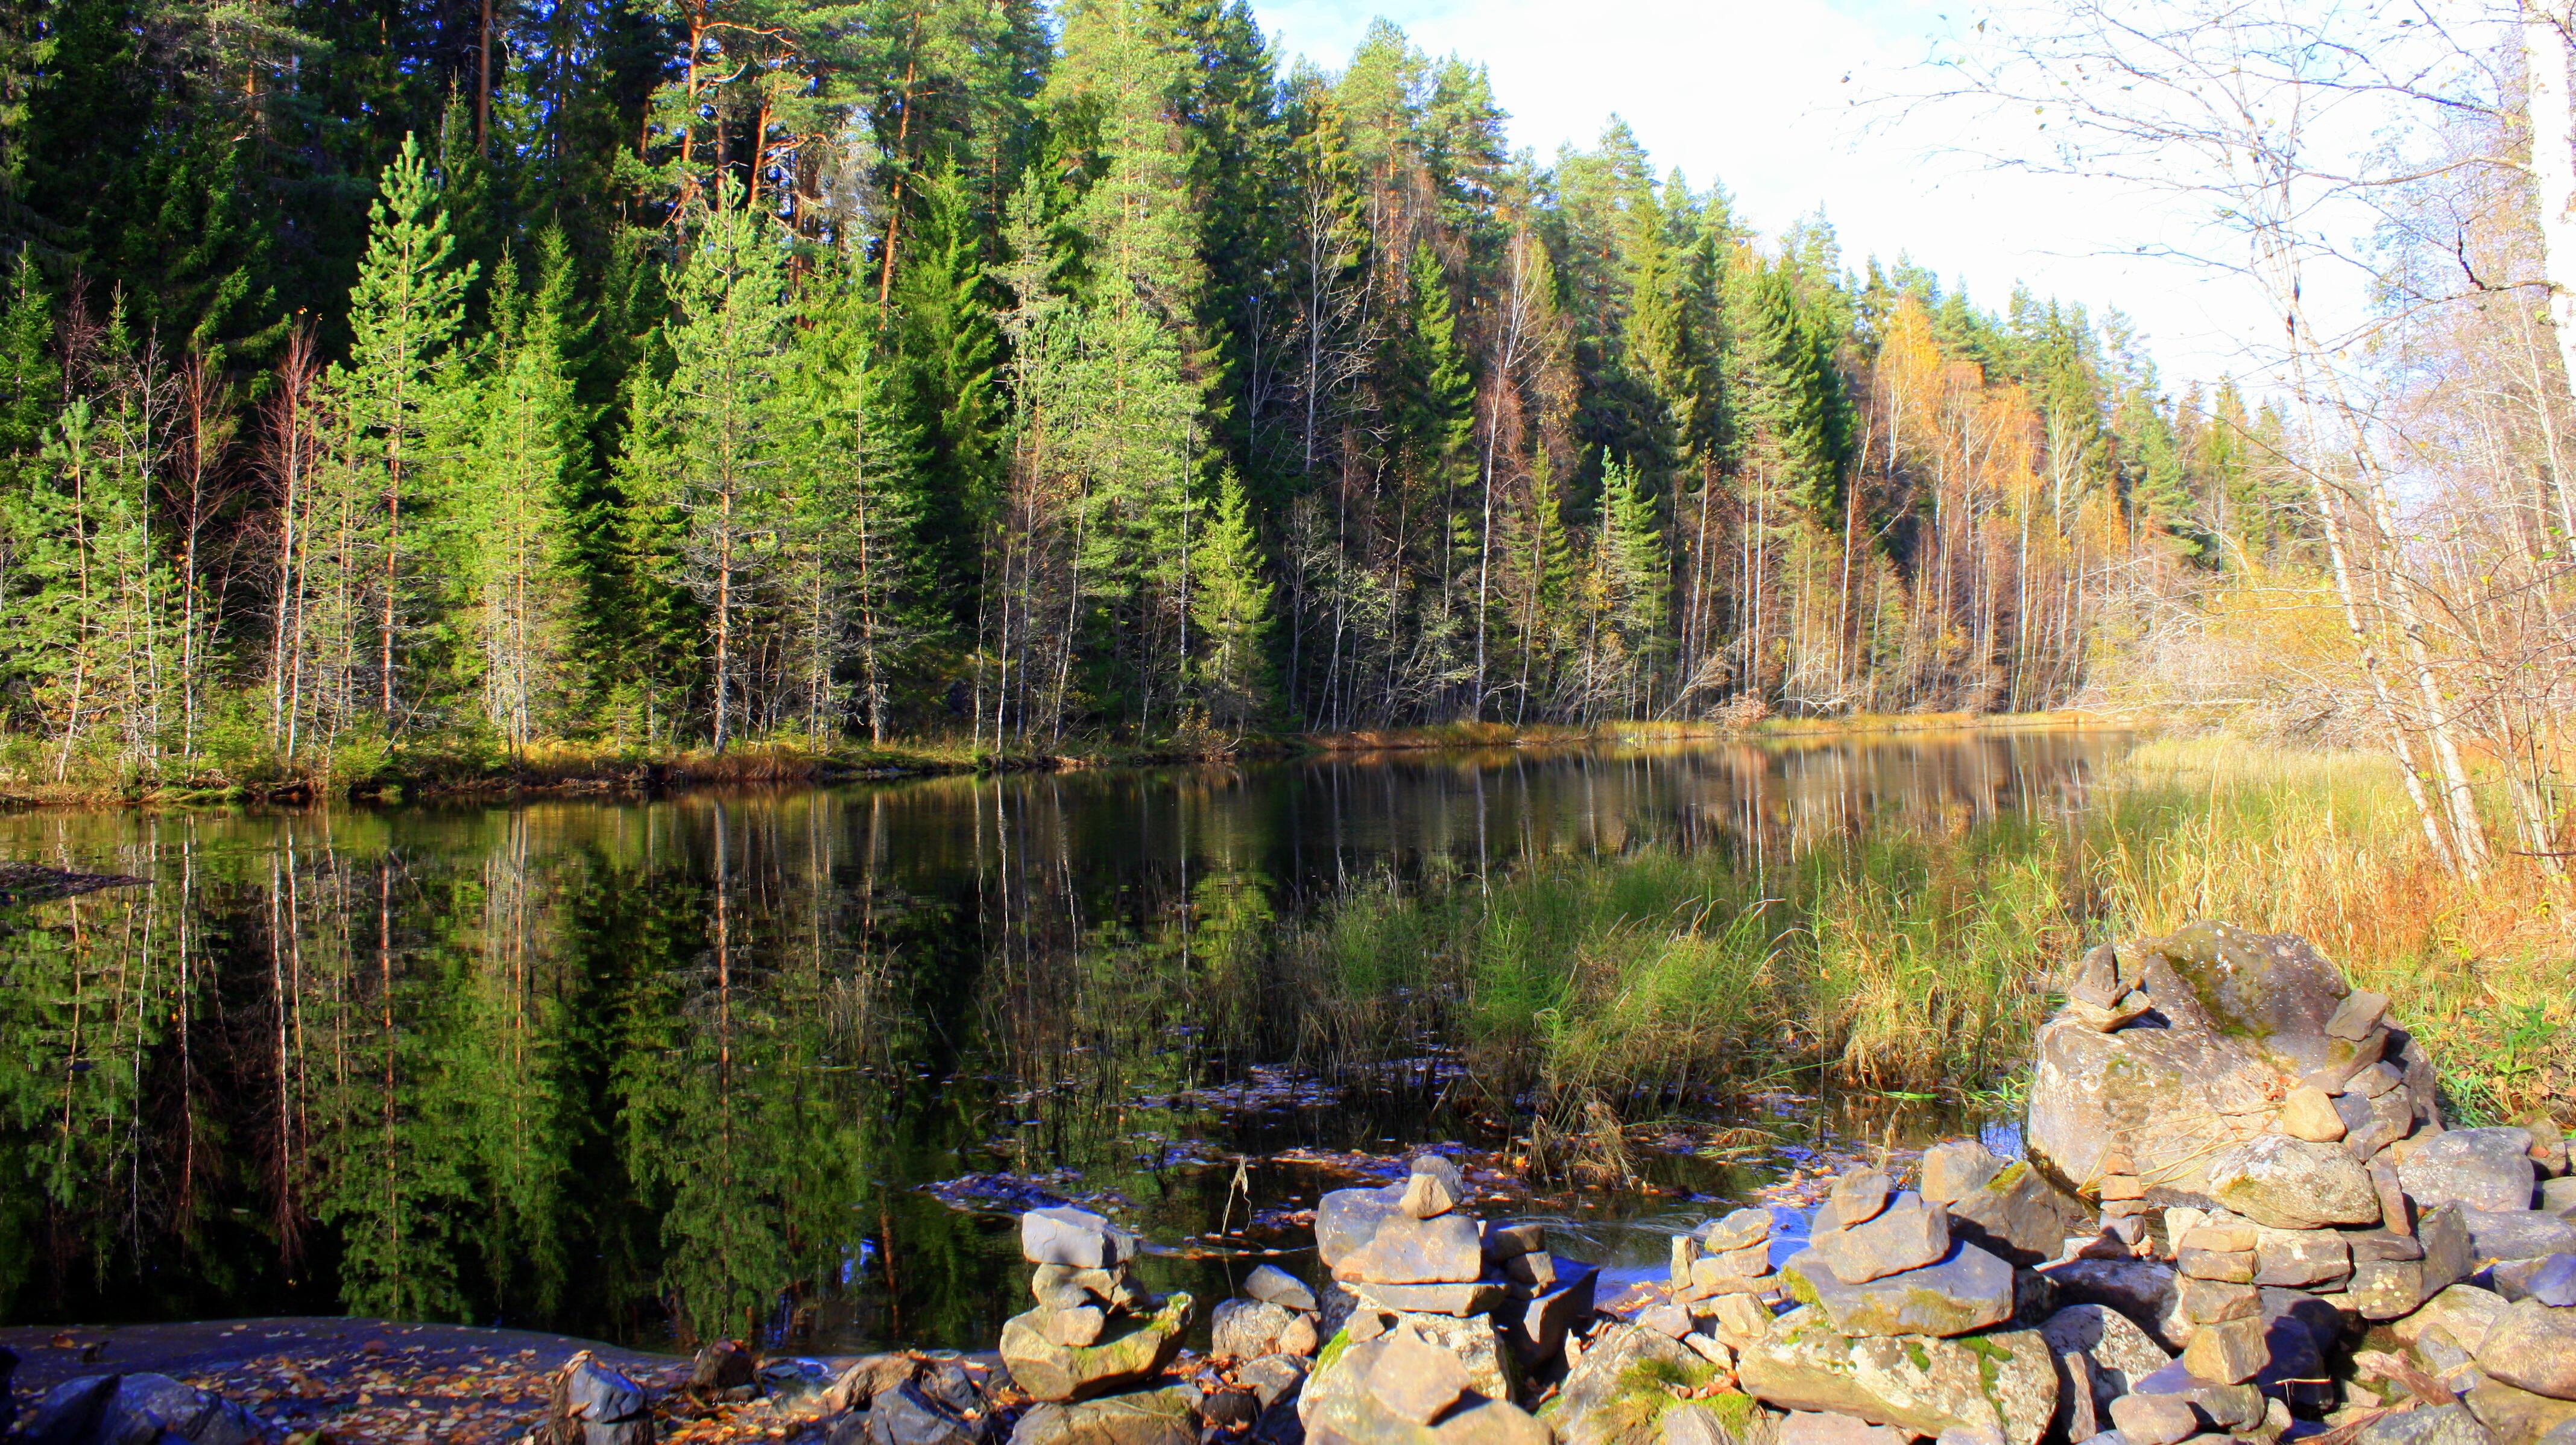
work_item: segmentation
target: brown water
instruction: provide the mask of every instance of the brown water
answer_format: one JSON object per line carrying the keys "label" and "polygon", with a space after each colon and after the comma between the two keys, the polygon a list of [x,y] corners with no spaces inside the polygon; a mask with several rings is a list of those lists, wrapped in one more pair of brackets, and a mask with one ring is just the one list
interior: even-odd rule
{"label": "brown water", "polygon": [[[823,790],[385,810],[37,813],[0,817],[0,858],[145,877],[146,885],[0,913],[0,1323],[342,1312],[546,1328],[664,1349],[719,1330],[813,1351],[895,1343],[983,1345],[1022,1298],[1008,1215],[1032,1199],[1083,1199],[1137,1223],[1158,1246],[1148,1282],[1222,1292],[1248,1247],[1298,1248],[1293,1208],[1416,1145],[1488,1149],[1520,1125],[1490,1100],[1470,1107],[1448,1040],[1424,1037],[1388,1058],[1322,1058],[1276,977],[1270,940],[1354,887],[1466,888],[1553,855],[1713,848],[1753,875],[1870,833],[2079,807],[2090,772],[2127,746],[2113,734],[2023,733],[1836,740],[1828,744],[1386,754],[1246,766],[932,779]],[[1863,1128],[1887,1138],[1886,1102],[1775,1094],[1754,1107],[1775,1146],[1727,1160],[1687,1124],[1642,1150],[1639,1185],[1514,1205],[1564,1219],[1569,1252],[1650,1269],[1669,1233]]]}

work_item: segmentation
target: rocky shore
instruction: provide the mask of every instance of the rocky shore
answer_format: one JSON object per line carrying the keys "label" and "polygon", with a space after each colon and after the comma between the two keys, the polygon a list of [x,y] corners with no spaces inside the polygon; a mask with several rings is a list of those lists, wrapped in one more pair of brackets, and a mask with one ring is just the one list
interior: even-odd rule
{"label": "rocky shore", "polygon": [[[1207,1353],[1186,1350],[1202,1312],[1189,1294],[1153,1295],[1131,1273],[1140,1241],[1112,1220],[1074,1208],[1032,1209],[1018,1221],[1031,1298],[988,1355],[886,1354],[825,1367],[715,1346],[678,1377],[651,1381],[585,1351],[551,1369],[525,1439],[539,1445],[641,1445],[654,1440],[803,1439],[838,1445],[1196,1445],[1210,1441],[1494,1445],[2218,1445],[2536,1445],[2576,1445],[2576,1182],[2556,1123],[2450,1127],[2432,1062],[2379,995],[2357,990],[2303,942],[2202,923],[2171,937],[2098,948],[2065,969],[2063,1006],[2038,1034],[2021,1159],[1964,1139],[1843,1172],[1809,1218],[1778,1207],[1735,1208],[1676,1237],[1662,1284],[1605,1301],[1596,1267],[1555,1253],[1542,1225],[1476,1216],[1455,1162],[1424,1153],[1399,1183],[1326,1192],[1315,1206],[1316,1274],[1259,1265],[1205,1315]],[[237,1399],[167,1375],[85,1373],[16,1403],[0,1386],[0,1422],[37,1445],[277,1441],[286,1428]]]}

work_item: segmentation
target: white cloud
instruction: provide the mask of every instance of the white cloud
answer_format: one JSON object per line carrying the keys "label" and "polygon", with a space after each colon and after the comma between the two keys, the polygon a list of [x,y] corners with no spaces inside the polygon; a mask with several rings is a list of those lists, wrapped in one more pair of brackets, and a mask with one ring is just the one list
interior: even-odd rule
{"label": "white cloud", "polygon": [[1338,70],[1381,12],[1424,50],[1485,62],[1518,144],[1551,156],[1561,143],[1590,144],[1613,112],[1628,122],[1661,169],[1679,165],[1695,185],[1724,184],[1746,223],[1771,234],[1821,207],[1838,230],[1847,260],[1910,258],[1999,310],[2013,286],[2131,315],[2170,376],[2209,377],[2243,365],[2234,339],[2259,308],[2249,295],[2188,265],[2130,255],[2139,243],[2177,240],[2193,219],[2166,211],[2167,201],[2059,179],[1992,172],[1941,151],[1965,137],[1913,127],[1867,132],[1854,100],[1907,87],[1903,72],[1926,55],[1952,4],[1920,0],[1588,0],[1255,0],[1256,14],[1285,50]]}

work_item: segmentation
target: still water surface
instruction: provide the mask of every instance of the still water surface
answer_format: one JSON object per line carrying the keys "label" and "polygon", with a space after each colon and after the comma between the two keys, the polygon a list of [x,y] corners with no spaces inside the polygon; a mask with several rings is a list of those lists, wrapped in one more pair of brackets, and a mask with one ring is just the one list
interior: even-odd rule
{"label": "still water surface", "polygon": [[[0,858],[140,876],[146,884],[0,914],[0,1321],[22,1323],[350,1312],[548,1328],[667,1349],[719,1331],[813,1352],[897,1343],[981,1347],[1025,1301],[1008,1212],[1038,1196],[1108,1206],[1168,1249],[1145,1262],[1149,1285],[1221,1293],[1248,1265],[1215,1230],[1292,1250],[1306,1242],[1289,1212],[1349,1178],[1335,1163],[1438,1143],[1489,1149],[1511,1121],[1472,1107],[1440,1038],[1386,1059],[1319,1058],[1267,945],[1353,888],[1468,889],[1548,856],[1716,848],[1752,876],[1865,834],[2080,807],[2090,775],[2127,745],[2114,734],[2029,733],[1853,739],[1820,744],[1381,754],[1243,766],[927,779],[821,790],[356,811],[19,814],[0,818]],[[1723,1162],[1685,1145],[1644,1154],[1644,1187],[1549,1199],[1577,1253],[1652,1267],[1667,1231],[1758,1185],[1799,1147]],[[1777,1137],[1820,1145],[1860,1129],[1864,1102],[1775,1097],[1756,1109]]]}

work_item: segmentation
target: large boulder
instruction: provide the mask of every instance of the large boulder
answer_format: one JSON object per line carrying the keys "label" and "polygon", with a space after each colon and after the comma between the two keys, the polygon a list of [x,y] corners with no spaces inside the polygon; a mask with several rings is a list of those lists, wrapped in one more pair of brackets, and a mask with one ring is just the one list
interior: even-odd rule
{"label": "large boulder", "polygon": [[[128,1441],[162,1442],[174,1440],[190,1445],[251,1445],[269,1438],[264,1422],[235,1403],[160,1374],[138,1373],[79,1377],[59,1383],[38,1402],[19,1439],[27,1445],[125,1445]],[[642,1439],[650,1440],[649,1421]]]}
{"label": "large boulder", "polygon": [[1718,1368],[1678,1342],[1648,1329],[1616,1321],[1606,1324],[1592,1337],[1541,1416],[1568,1445],[1658,1445],[1663,1417],[1675,1405],[1674,1389],[1694,1389],[1718,1374]]}
{"label": "large boulder", "polygon": [[1139,1391],[1080,1402],[1041,1402],[1023,1414],[1009,1438],[1009,1445],[1197,1445],[1200,1435],[1196,1414],[1200,1401],[1199,1391],[1192,1385],[1181,1384],[1150,1391]]}
{"label": "large boulder", "polygon": [[1812,1248],[1789,1259],[1782,1267],[1790,1294],[1802,1304],[1818,1306],[1835,1330],[1847,1335],[1948,1337],[1970,1333],[2002,1323],[2015,1313],[2015,1283],[2012,1268],[1994,1255],[1965,1242],[1953,1244],[1940,1262],[1853,1284],[1840,1280],[1822,1255]]}
{"label": "large boulder", "polygon": [[2462,1400],[2500,1443],[2520,1445],[2524,1442],[2547,1442],[2553,1431],[2564,1432],[2569,1442],[2576,1442],[2576,1401],[2554,1399],[2489,1379],[2481,1379],[2462,1392]]}
{"label": "large boulder", "polygon": [[2052,1353],[2059,1370],[2058,1422],[2072,1440],[2083,1440],[2095,1432],[2091,1427],[2075,1434],[2076,1424],[2088,1421],[2097,1426],[2108,1419],[2110,1402],[2128,1393],[2132,1384],[2169,1364],[2173,1356],[2132,1319],[2102,1304],[2079,1304],[2059,1309],[2040,1326],[2039,1334]]}
{"label": "large boulder", "polygon": [[2576,1308],[2557,1308],[2529,1298],[2505,1308],[2486,1332],[2475,1353],[2477,1364],[2491,1379],[2553,1399],[2576,1400]]}
{"label": "large boulder", "polygon": [[2536,1174],[2529,1156],[2530,1134],[2519,1126],[2453,1129],[2411,1145],[2398,1160],[2398,1171],[2403,1190],[2421,1209],[2450,1204],[2486,1211],[2522,1211],[2532,1207]]}
{"label": "large boulder", "polygon": [[2163,939],[2124,944],[2116,950],[2117,986],[2144,994],[2151,1012],[2108,1033],[2072,1005],[2040,1029],[2026,1136],[2033,1160],[2071,1187],[2089,1194],[2098,1188],[2114,1145],[2124,1146],[2153,1203],[2190,1205],[2210,1202],[2210,1160],[2229,1144],[2259,1136],[2269,1128],[2286,1082],[2322,1072],[2328,1077],[2393,1050],[2401,1062],[2400,1075],[2429,1099],[2430,1070],[2413,1044],[2375,1024],[2358,1040],[2335,1037],[2328,1028],[2350,991],[2337,970],[2296,937],[2256,935],[2221,924],[2195,923]]}
{"label": "large boulder", "polygon": [[1964,1140],[1938,1146],[1926,1153],[1922,1169],[1922,1197],[1947,1207],[1950,1236],[1978,1246],[2016,1266],[2031,1267],[2058,1256],[2068,1236],[2090,1232],[2093,1213],[2080,1199],[2066,1193],[2026,1161],[1997,1159],[1978,1141]]}
{"label": "large boulder", "polygon": [[1378,1389],[1378,1365],[1399,1337],[1392,1332],[1357,1344],[1338,1339],[1299,1396],[1297,1411],[1309,1445],[1551,1445],[1547,1427],[1505,1398],[1489,1395],[1471,1385],[1427,1423],[1398,1416]]}
{"label": "large boulder", "polygon": [[1084,1347],[1059,1344],[1046,1331],[1048,1311],[1044,1306],[1009,1319],[1003,1329],[999,1351],[1016,1384],[1036,1400],[1061,1402],[1094,1398],[1141,1384],[1162,1371],[1175,1357],[1194,1311],[1191,1296],[1177,1292],[1151,1317],[1130,1323],[1121,1333]]}
{"label": "large boulder", "polygon": [[1405,1211],[1405,1186],[1389,1186],[1377,1189],[1345,1189],[1324,1194],[1317,1210],[1316,1237],[1320,1260],[1341,1280],[1390,1284],[1473,1283],[1483,1274],[1483,1243],[1477,1220],[1456,1211],[1419,1219]]}
{"label": "large boulder", "polygon": [[1737,1362],[1738,1382],[1747,1393],[1778,1409],[1836,1412],[1934,1437],[1952,1430],[1999,1433],[2007,1445],[2037,1445],[2056,1415],[2059,1384],[2052,1350],[2038,1331],[2007,1331],[1952,1338],[1852,1337],[1840,1332],[1815,1306],[1807,1306],[1783,1316],[1770,1337],[1751,1346]]}
{"label": "large boulder", "polygon": [[2063,1305],[2098,1304],[2119,1312],[2168,1349],[2179,1351],[2186,1342],[2189,1327],[2177,1320],[2178,1280],[2174,1266],[2153,1260],[2079,1258],[2045,1266],[2037,1274],[2051,1284]]}
{"label": "large boulder", "polygon": [[2315,1230],[2338,1225],[2380,1224],[2383,1210],[2377,1190],[2364,1166],[2341,1144],[2318,1143],[2280,1134],[2265,1134],[2222,1147],[2205,1164],[2201,1192],[2218,1205],[2263,1225],[2283,1230]]}
{"label": "large boulder", "polygon": [[552,1381],[547,1419],[537,1435],[541,1445],[647,1445],[655,1438],[649,1398],[641,1386],[584,1350],[573,1355],[556,1373]]}

